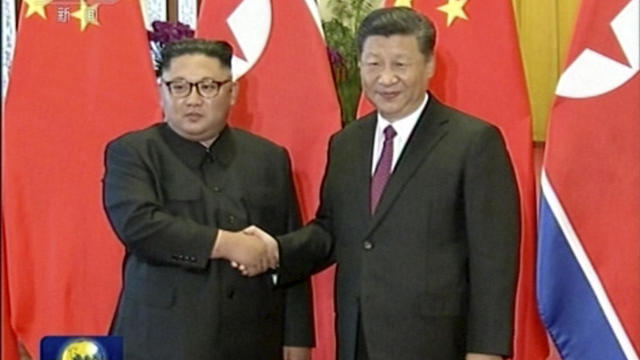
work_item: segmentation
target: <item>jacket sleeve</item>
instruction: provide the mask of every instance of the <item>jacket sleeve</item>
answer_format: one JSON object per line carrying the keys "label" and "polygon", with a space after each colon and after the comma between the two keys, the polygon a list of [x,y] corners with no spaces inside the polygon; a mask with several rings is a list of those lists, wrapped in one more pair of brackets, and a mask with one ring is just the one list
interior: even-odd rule
{"label": "jacket sleeve", "polygon": [[486,127],[475,139],[470,149],[465,166],[464,194],[466,226],[468,234],[470,292],[467,337],[467,352],[510,355],[511,347],[516,272],[517,268],[519,229],[519,200],[513,170],[502,137],[495,127]]}
{"label": "jacket sleeve", "polygon": [[[313,347],[315,342],[314,327],[310,279],[306,278],[298,282],[292,284],[286,288],[285,292],[284,341],[285,346]],[[299,228],[301,224],[299,208],[294,185],[292,179],[292,174],[288,156],[284,156],[286,157],[285,165],[286,181],[282,192],[287,195],[287,232],[293,231]]]}
{"label": "jacket sleeve", "polygon": [[215,227],[205,226],[188,219],[171,215],[164,208],[156,186],[152,169],[137,150],[122,138],[110,143],[107,147],[105,157],[105,175],[103,181],[103,199],[106,212],[112,226],[129,253],[151,262],[174,265],[194,269],[203,269],[207,266],[217,231]]}
{"label": "jacket sleeve", "polygon": [[285,284],[302,279],[322,270],[335,263],[334,240],[332,233],[330,188],[332,180],[331,173],[331,160],[333,136],[329,146],[329,155],[321,188],[320,203],[315,219],[305,226],[295,231],[277,238],[280,249],[280,263],[278,280],[280,284]]}

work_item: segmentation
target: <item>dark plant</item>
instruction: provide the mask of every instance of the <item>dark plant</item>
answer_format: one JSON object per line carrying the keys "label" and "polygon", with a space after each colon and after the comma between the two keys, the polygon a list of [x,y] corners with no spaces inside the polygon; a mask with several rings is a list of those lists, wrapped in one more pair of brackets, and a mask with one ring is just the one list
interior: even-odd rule
{"label": "dark plant", "polygon": [[171,42],[194,37],[195,33],[188,25],[178,22],[175,23],[163,21],[154,21],[152,24],[153,31],[148,31],[147,33],[153,59],[156,64],[160,58],[162,48],[167,44]]}
{"label": "dark plant", "polygon": [[328,0],[327,5],[335,17],[329,21],[323,22],[323,26],[325,34],[335,82],[342,109],[342,121],[345,125],[355,119],[358,102],[361,90],[360,79],[357,61],[357,54],[355,42],[355,34],[358,25],[362,20],[373,8],[370,0]]}
{"label": "dark plant", "polygon": [[148,37],[149,41],[157,43],[161,46],[163,46],[172,41],[180,40],[186,38],[193,38],[195,33],[188,25],[178,22],[175,23],[162,21],[154,21],[152,24],[153,31],[148,31]]}

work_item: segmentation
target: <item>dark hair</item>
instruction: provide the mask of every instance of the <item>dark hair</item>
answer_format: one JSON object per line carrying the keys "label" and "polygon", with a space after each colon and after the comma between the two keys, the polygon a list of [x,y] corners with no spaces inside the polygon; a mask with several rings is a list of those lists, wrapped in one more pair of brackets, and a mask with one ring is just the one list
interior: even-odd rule
{"label": "dark hair", "polygon": [[231,45],[224,41],[216,41],[200,39],[185,39],[168,43],[161,51],[160,56],[156,61],[156,74],[159,78],[164,71],[170,67],[172,59],[183,55],[194,54],[201,54],[213,58],[218,59],[223,67],[231,69],[231,60],[233,53]]}
{"label": "dark hair", "polygon": [[394,35],[411,35],[415,36],[421,53],[428,59],[431,57],[435,43],[436,31],[432,23],[427,17],[408,7],[391,7],[377,9],[368,14],[362,22],[356,34],[356,42],[359,58],[362,54],[364,43],[369,36],[383,36],[388,37]]}

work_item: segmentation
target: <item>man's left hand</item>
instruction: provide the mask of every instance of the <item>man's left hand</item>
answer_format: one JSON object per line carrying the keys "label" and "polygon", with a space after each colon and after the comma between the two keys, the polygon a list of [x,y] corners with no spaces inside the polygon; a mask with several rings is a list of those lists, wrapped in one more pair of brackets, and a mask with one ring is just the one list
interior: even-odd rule
{"label": "man's left hand", "polygon": [[283,349],[283,360],[310,360],[310,349],[306,347],[284,346]]}

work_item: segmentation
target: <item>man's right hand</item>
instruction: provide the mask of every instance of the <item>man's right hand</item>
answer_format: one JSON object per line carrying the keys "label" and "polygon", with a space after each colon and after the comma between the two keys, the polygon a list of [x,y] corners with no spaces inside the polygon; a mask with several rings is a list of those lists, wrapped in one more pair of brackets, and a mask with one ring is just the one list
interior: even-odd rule
{"label": "man's right hand", "polygon": [[276,241],[270,242],[266,241],[257,236],[248,234],[244,232],[232,232],[224,230],[219,230],[214,247],[212,251],[212,258],[224,258],[238,265],[240,271],[247,276],[254,276],[262,273],[271,268],[273,269],[277,267],[278,259],[278,249]]}
{"label": "man's right hand", "polygon": [[[279,250],[277,241],[269,234],[255,225],[252,225],[242,230],[243,234],[255,237],[259,239],[265,243],[269,250],[271,269],[275,269],[278,267],[279,259]],[[240,262],[236,262],[232,261],[232,265],[240,271],[243,275],[248,276],[254,276],[253,271],[244,264]]]}

